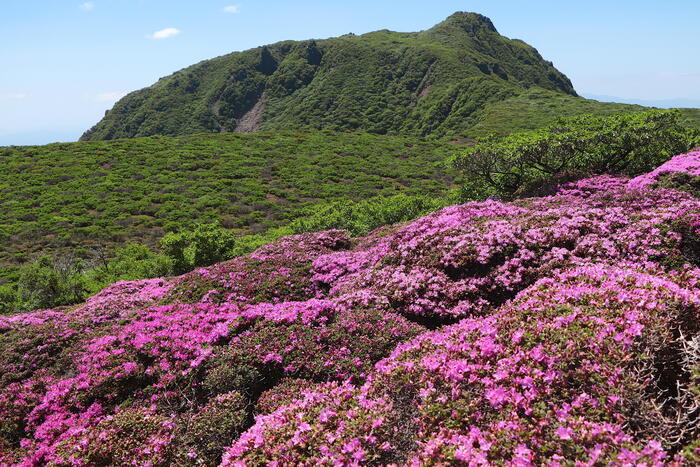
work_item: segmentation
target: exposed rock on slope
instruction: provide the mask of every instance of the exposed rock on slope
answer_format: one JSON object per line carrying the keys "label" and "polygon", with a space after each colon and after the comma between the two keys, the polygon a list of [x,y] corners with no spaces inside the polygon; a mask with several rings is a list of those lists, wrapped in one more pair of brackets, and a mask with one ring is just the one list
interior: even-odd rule
{"label": "exposed rock on slope", "polygon": [[[557,195],[505,203],[492,201],[449,207],[405,225],[381,229],[365,238],[351,239],[341,230],[283,238],[250,255],[174,278],[116,284],[73,310],[47,310],[0,318],[0,462],[34,464],[177,463],[240,464],[475,463],[505,461],[520,465],[573,462],[609,464],[697,462],[700,353],[700,266],[688,245],[697,245],[700,234],[700,200],[687,193],[649,185],[638,189],[626,179],[600,176],[563,187]],[[697,153],[674,158],[673,167],[690,166]]]}

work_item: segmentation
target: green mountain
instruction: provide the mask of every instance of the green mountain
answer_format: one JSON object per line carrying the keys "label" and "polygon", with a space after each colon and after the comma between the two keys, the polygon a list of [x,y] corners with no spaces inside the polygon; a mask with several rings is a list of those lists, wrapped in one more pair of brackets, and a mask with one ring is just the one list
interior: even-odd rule
{"label": "green mountain", "polygon": [[162,79],[150,87],[131,93],[118,102],[99,123],[83,135],[82,140],[99,140],[152,135],[177,135],[207,132],[249,132],[259,130],[306,129],[361,130],[376,133],[394,133],[466,136],[488,106],[520,95],[528,90],[539,89],[574,98],[576,94],[569,79],[525,42],[501,36],[488,18],[478,14],[459,12],[427,31],[404,33],[382,30],[358,36],[351,34],[326,40],[286,41],[201,62]]}

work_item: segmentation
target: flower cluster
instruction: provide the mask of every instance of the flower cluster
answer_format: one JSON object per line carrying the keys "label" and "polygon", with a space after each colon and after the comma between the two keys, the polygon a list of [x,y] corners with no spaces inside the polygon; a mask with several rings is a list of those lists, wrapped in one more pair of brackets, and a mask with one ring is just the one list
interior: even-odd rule
{"label": "flower cluster", "polygon": [[651,172],[644,174],[633,179],[628,182],[629,188],[639,189],[650,185],[656,182],[661,175],[671,173],[681,173],[696,177],[700,177],[700,150],[686,154],[682,154],[674,157]]}
{"label": "flower cluster", "polygon": [[700,200],[685,191],[658,187],[657,180],[670,172],[699,177],[698,152],[679,156],[649,175],[631,180],[606,176],[566,184],[555,195],[506,203],[494,200],[449,207],[404,225],[379,229],[364,238],[351,240],[344,231],[331,231],[283,238],[247,256],[172,278],[116,283],[79,306],[0,317],[0,465],[119,465],[398,464],[461,464],[564,465],[694,463],[700,456],[698,425],[700,390]]}
{"label": "flower cluster", "polygon": [[441,323],[468,316],[480,315],[512,298],[520,291],[559,268],[603,261],[642,265],[657,262],[662,258],[683,260],[681,224],[690,222],[698,212],[698,201],[685,193],[660,189],[653,194],[628,190],[620,179],[608,177],[570,185],[554,196],[524,200],[509,204],[493,201],[449,207],[418,220],[376,241],[366,251],[336,252],[321,256],[313,262],[313,280],[319,291],[328,290],[331,297],[340,297],[347,294],[373,296],[375,301],[389,303],[394,311],[415,318]]}
{"label": "flower cluster", "polygon": [[[675,359],[682,360],[680,347],[658,347],[658,342],[672,342],[674,334],[689,337],[697,330],[700,302],[697,273],[686,276],[661,276],[610,266],[581,266],[539,281],[489,316],[464,319],[454,325],[424,334],[400,346],[387,359],[380,361],[367,384],[360,388],[329,386],[304,393],[302,399],[263,417],[230,448],[225,459],[286,464],[392,460],[406,460],[412,464],[461,462],[478,465],[509,459],[520,465],[581,461],[587,464],[641,462],[654,463],[669,459],[663,445],[654,437],[653,427],[667,426],[671,421],[656,410],[653,388],[670,390],[688,379],[682,371],[671,381],[667,370],[640,372],[634,369],[654,363],[676,351]],[[669,395],[668,406],[679,402]]]}
{"label": "flower cluster", "polygon": [[290,301],[313,298],[315,294],[311,281],[311,263],[318,255],[345,249],[349,246],[349,237],[344,231],[329,231],[315,234],[304,234],[283,238],[264,246],[247,256],[205,268],[200,268],[177,279],[168,300],[192,303],[198,301],[219,303],[224,302],[249,303]]}

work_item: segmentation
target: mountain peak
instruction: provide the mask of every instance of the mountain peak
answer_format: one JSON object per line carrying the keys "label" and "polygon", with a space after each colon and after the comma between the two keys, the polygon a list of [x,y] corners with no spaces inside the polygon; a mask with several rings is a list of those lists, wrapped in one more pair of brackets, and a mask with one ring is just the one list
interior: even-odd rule
{"label": "mountain peak", "polygon": [[491,20],[487,17],[474,12],[469,12],[459,11],[451,15],[442,22],[433,27],[433,30],[442,28],[446,26],[456,26],[465,30],[466,32],[475,33],[480,30],[486,30],[492,32],[497,32],[497,31]]}

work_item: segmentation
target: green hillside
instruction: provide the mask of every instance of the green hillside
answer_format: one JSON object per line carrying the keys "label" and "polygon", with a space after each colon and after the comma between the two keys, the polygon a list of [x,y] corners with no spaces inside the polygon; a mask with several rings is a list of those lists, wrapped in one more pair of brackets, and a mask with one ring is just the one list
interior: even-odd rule
{"label": "green hillside", "polygon": [[0,191],[0,264],[7,266],[20,263],[42,252],[68,252],[88,255],[92,249],[135,241],[155,246],[164,232],[191,227],[195,222],[222,221],[223,226],[244,233],[254,233],[282,224],[300,210],[319,202],[346,199],[361,200],[375,195],[410,194],[440,195],[454,185],[452,169],[445,168],[443,161],[459,150],[458,146],[405,137],[312,131],[219,135],[194,135],[178,137],[152,137],[102,142],[88,142],[0,148]]}
{"label": "green hillside", "polygon": [[645,106],[613,103],[605,103],[550,91],[538,88],[533,88],[521,94],[490,105],[479,112],[477,123],[466,132],[468,137],[478,137],[490,134],[507,135],[515,132],[540,128],[545,126],[560,117],[569,117],[583,114],[608,115],[620,112],[627,113],[648,110]]}
{"label": "green hillside", "polygon": [[413,33],[402,33],[383,30],[357,36],[352,34],[326,40],[288,41],[207,60],[161,79],[151,87],[131,93],[116,104],[97,125],[84,134],[83,140],[101,140],[136,136],[189,134],[203,132],[248,132],[258,130],[301,129],[360,129],[375,133],[404,133],[426,135],[458,135],[476,123],[474,116],[488,104],[519,95],[526,89],[537,87],[572,96],[576,95],[570,81],[526,43],[501,36],[488,18],[474,13],[457,13],[429,30]]}

